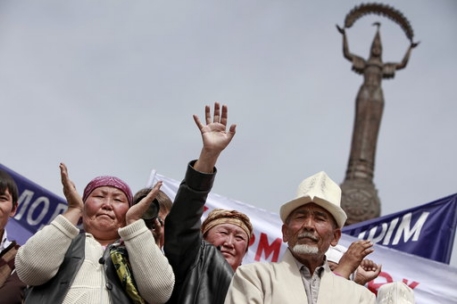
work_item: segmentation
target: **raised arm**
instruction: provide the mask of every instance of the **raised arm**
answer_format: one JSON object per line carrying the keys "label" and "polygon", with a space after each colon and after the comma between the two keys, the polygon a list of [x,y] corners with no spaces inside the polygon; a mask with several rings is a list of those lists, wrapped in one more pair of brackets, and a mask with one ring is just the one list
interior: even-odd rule
{"label": "raised arm", "polygon": [[[215,103],[214,108],[214,116],[212,117],[209,105],[205,107],[205,115],[206,125],[202,124],[198,116],[194,115],[194,120],[202,136],[203,146],[197,161],[192,161],[188,166],[184,179],[181,184],[176,195],[171,209],[165,221],[165,237],[164,250],[175,273],[177,284],[181,283],[188,273],[189,268],[193,264],[202,245],[202,235],[200,231],[201,225],[201,217],[203,213],[203,208],[214,181],[216,172],[215,165],[220,154],[228,145],[231,141],[235,133],[235,125],[230,126],[227,132],[226,127],[228,112],[226,106],[222,106],[222,112],[219,103]],[[179,293],[179,287],[176,285],[174,293]]]}
{"label": "raised arm", "polygon": [[26,243],[20,247],[15,260],[16,270],[20,279],[25,283],[32,286],[40,285],[45,283],[55,276],[73,239],[78,235],[79,230],[76,226],[81,216],[83,205],[82,199],[77,192],[75,187],[69,178],[67,167],[61,162],[60,167],[61,180],[63,187],[63,191],[68,203],[68,208],[63,214],[58,216],[49,224],[29,238]]}
{"label": "raised arm", "polygon": [[402,69],[406,67],[411,53],[412,49],[418,46],[419,42],[415,43],[411,43],[406,52],[402,61],[396,65],[396,70],[398,70]]}
{"label": "raised arm", "polygon": [[349,52],[348,42],[346,33],[344,28],[342,28],[338,25],[336,25],[336,26],[338,30],[343,36],[343,54],[346,59],[352,62],[354,58],[354,55]]}
{"label": "raised arm", "polygon": [[372,242],[368,240],[359,240],[352,242],[348,249],[343,255],[340,260],[337,267],[333,271],[339,275],[348,279],[353,272],[358,268],[362,261],[366,256],[374,251]]}

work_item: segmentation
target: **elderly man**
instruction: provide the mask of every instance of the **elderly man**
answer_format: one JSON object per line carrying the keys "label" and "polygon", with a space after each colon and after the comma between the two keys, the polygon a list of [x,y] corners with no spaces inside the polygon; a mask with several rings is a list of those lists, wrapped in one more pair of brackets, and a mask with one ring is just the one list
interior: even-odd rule
{"label": "elderly man", "polygon": [[325,172],[320,172],[302,181],[299,187],[297,198],[281,206],[280,214],[283,224],[282,229],[283,241],[288,243],[288,249],[285,253],[281,262],[275,263],[255,263],[239,267],[233,279],[226,298],[225,303],[350,303],[375,303],[375,295],[362,286],[332,273],[326,261],[325,254],[330,245],[336,246],[341,236],[341,230],[347,217],[340,205],[341,197],[341,188],[329,178]]}
{"label": "elderly man", "polygon": [[201,133],[203,140],[203,146],[199,159],[190,163],[187,168],[186,175],[179,188],[171,210],[165,221],[165,240],[164,251],[173,269],[176,279],[175,285],[171,298],[168,303],[187,304],[214,304],[223,303],[232,277],[234,272],[240,264],[247,250],[252,232],[252,226],[247,216],[239,212],[219,209],[213,210],[202,225],[200,220],[204,210],[204,204],[213,184],[216,172],[215,165],[220,154],[229,144],[235,133],[235,124],[226,131],[227,115],[227,106],[222,106],[222,113],[219,104],[215,103],[213,120],[211,119],[210,106],[205,107],[206,125],[202,124],[195,114],[194,119]]}

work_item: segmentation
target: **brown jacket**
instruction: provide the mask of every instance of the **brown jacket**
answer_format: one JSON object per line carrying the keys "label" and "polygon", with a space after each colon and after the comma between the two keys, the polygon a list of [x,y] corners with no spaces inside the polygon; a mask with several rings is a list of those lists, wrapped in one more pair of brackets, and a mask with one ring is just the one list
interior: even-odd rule
{"label": "brown jacket", "polygon": [[14,240],[9,246],[0,253],[0,298],[2,303],[14,304],[23,302],[24,292],[26,286],[27,285],[20,281],[15,270],[14,261],[19,245],[18,246]]}

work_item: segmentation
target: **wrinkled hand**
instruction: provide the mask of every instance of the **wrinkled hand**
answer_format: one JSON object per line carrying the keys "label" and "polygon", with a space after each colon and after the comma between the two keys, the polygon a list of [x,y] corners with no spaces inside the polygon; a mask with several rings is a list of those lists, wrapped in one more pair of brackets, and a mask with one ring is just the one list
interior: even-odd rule
{"label": "wrinkled hand", "polygon": [[154,186],[152,189],[141,201],[134,205],[130,207],[125,216],[126,218],[126,224],[128,225],[142,218],[142,216],[148,209],[151,204],[158,194],[161,186],[162,186],[162,181],[158,181]]}
{"label": "wrinkled hand", "polygon": [[77,191],[75,185],[70,179],[68,174],[68,170],[65,164],[61,162],[59,166],[60,170],[61,178],[61,182],[63,186],[63,193],[67,201],[69,210],[71,208],[82,210],[84,205],[82,199],[82,198]]}
{"label": "wrinkled hand", "polygon": [[338,31],[340,31],[338,32],[344,35],[345,33],[345,31],[344,26],[342,29],[338,24],[336,26]]}
{"label": "wrinkled hand", "polygon": [[64,163],[60,163],[59,168],[60,168],[61,182],[63,186],[63,193],[66,198],[68,206],[67,210],[61,215],[66,218],[73,224],[76,226],[79,224],[79,221],[83,212],[84,204],[81,197],[78,193],[74,184],[70,179],[68,173],[68,169]]}
{"label": "wrinkled hand", "polygon": [[217,101],[214,105],[214,115],[211,119],[211,111],[209,106],[205,106],[205,115],[206,125],[203,125],[197,115],[193,115],[194,120],[201,133],[203,141],[203,150],[210,151],[215,153],[219,153],[226,148],[233,138],[236,132],[236,125],[234,124],[231,125],[228,131],[226,131],[228,114],[228,109],[226,105],[222,105],[222,114],[221,112],[220,105]]}
{"label": "wrinkled hand", "polygon": [[359,240],[354,242],[349,246],[348,250],[344,253],[339,262],[337,267],[334,271],[347,278],[349,278],[349,275],[355,271],[358,268],[362,261],[366,256],[374,251],[372,242],[368,240]]}
{"label": "wrinkled hand", "polygon": [[357,268],[365,257],[370,254],[374,251],[373,247],[373,243],[369,240],[357,240],[350,245],[348,249],[343,255],[339,263],[350,263],[355,265],[354,271]]}
{"label": "wrinkled hand", "polygon": [[372,261],[373,260],[364,259],[361,263],[359,267],[358,267],[353,281],[361,285],[364,285],[378,277],[381,271],[382,267],[381,263],[379,265]]}

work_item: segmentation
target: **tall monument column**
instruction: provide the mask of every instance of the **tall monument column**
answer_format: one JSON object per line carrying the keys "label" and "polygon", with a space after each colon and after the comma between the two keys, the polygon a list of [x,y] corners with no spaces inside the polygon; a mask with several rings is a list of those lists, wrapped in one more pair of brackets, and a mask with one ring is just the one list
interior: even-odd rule
{"label": "tall monument column", "polygon": [[[338,31],[343,35],[343,56],[352,63],[352,70],[357,73],[363,75],[363,82],[359,89],[356,99],[356,106],[351,148],[345,179],[341,185],[342,191],[342,207],[348,215],[346,226],[380,216],[381,210],[381,203],[373,181],[374,175],[376,147],[382,116],[384,104],[384,98],[381,84],[383,79],[393,78],[396,71],[405,68],[408,62],[411,50],[419,44],[413,42],[413,31],[408,20],[404,17],[402,13],[389,6],[375,3],[358,5],[348,13],[345,19],[344,29],[337,25]],[[401,26],[409,40],[410,44],[401,62],[395,63],[384,63],[382,59],[382,47],[379,22],[375,22],[376,31],[367,60],[350,52],[346,33],[346,29],[351,27],[357,19],[369,13],[385,16],[396,22]]]}

